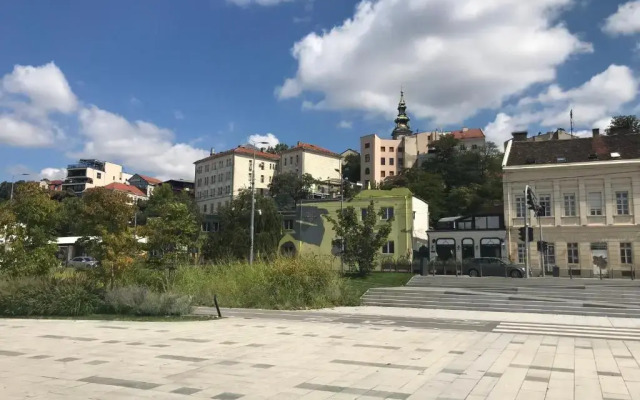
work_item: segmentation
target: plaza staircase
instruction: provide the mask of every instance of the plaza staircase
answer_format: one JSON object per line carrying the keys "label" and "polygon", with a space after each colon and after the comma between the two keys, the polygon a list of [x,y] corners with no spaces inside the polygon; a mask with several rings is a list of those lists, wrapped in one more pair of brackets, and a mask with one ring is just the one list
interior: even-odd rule
{"label": "plaza staircase", "polygon": [[488,278],[415,276],[404,287],[388,288],[371,288],[362,296],[362,304],[369,306],[402,307],[440,309],[537,313],[640,318],[640,283],[632,280],[612,280],[545,278],[520,279],[500,278]]}

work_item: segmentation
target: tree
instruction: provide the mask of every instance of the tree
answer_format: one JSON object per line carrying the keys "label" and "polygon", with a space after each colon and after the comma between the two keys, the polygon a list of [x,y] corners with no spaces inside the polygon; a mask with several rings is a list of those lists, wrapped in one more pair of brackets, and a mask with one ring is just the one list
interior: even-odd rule
{"label": "tree", "polygon": [[640,120],[637,116],[633,115],[620,115],[614,117],[606,129],[606,135],[611,135],[640,134]]}
{"label": "tree", "polygon": [[319,182],[309,174],[304,174],[301,176],[293,172],[292,172],[275,175],[269,186],[269,191],[279,207],[284,208],[291,205],[292,201],[295,208],[300,200],[307,198],[310,196],[313,185]]}
{"label": "tree", "polygon": [[344,166],[343,164],[342,169],[342,174],[343,178],[353,183],[361,181],[361,158],[359,154],[348,154],[345,158]]}
{"label": "tree", "polygon": [[[243,190],[228,206],[224,206],[218,211],[219,223],[219,231],[210,233],[203,250],[206,259],[216,260],[228,258],[239,259],[248,259],[250,247],[251,191]],[[274,256],[277,252],[280,239],[282,235],[282,218],[273,199],[259,195],[255,195],[255,237],[254,250],[257,257],[268,258]]]}
{"label": "tree", "polygon": [[267,153],[276,154],[280,154],[284,151],[289,149],[289,147],[287,144],[283,143],[279,143],[274,146],[276,147],[269,147],[266,151]]}
{"label": "tree", "polygon": [[392,218],[387,220],[384,224],[379,224],[379,220],[383,213],[382,209],[376,214],[374,201],[371,201],[361,222],[358,219],[358,215],[355,208],[351,206],[344,209],[342,213],[338,213],[337,219],[331,216],[325,215],[325,217],[332,225],[338,239],[334,241],[337,245],[341,245],[341,239],[344,243],[344,250],[342,254],[344,263],[352,267],[356,267],[359,274],[363,276],[368,274],[374,267],[375,260],[379,254],[382,247],[388,241],[388,237],[391,232],[391,226]]}
{"label": "tree", "polygon": [[186,204],[175,201],[166,203],[162,208],[158,210],[159,216],[150,218],[147,225],[142,229],[148,241],[147,246],[148,250],[155,255],[156,264],[163,268],[174,269],[179,262],[184,262],[188,260],[191,249],[199,247],[199,239],[201,230],[197,218],[188,207]]}
{"label": "tree", "polygon": [[441,175],[429,172],[415,166],[414,168],[406,169],[396,176],[387,178],[381,185],[380,189],[387,190],[397,187],[407,187],[414,195],[423,200],[429,205],[429,211],[431,222],[434,223],[439,219],[445,216],[447,212],[447,206],[445,200],[446,195],[445,190],[445,185]]}

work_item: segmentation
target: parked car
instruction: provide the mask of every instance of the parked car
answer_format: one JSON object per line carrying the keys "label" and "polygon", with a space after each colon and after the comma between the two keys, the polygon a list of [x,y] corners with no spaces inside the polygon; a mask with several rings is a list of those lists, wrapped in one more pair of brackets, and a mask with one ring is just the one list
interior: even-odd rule
{"label": "parked car", "polygon": [[69,267],[81,269],[87,269],[94,268],[98,266],[98,261],[92,257],[86,256],[76,257],[70,260],[67,264]]}
{"label": "parked car", "polygon": [[483,258],[476,258],[465,260],[462,268],[462,273],[472,277],[485,276],[494,276],[518,278],[523,278],[525,275],[525,268],[519,265],[509,264],[498,258],[485,257]]}

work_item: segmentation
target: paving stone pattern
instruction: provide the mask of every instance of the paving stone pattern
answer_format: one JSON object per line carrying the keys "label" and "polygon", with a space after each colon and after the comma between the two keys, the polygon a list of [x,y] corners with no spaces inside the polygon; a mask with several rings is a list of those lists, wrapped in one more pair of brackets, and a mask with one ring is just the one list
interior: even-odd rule
{"label": "paving stone pattern", "polygon": [[[362,399],[510,400],[564,399],[640,399],[640,340],[615,339],[616,327],[589,327],[588,321],[576,325],[575,336],[565,336],[543,324],[528,323],[526,333],[482,330],[405,327],[304,320],[265,318],[259,320],[246,316],[203,322],[124,322],[49,320],[19,320],[23,329],[0,335],[0,399],[78,400],[83,399]],[[569,320],[555,319],[555,327],[570,326]],[[7,327],[18,320],[3,320]],[[621,338],[630,333],[622,329]],[[447,326],[457,324],[451,319]]]}

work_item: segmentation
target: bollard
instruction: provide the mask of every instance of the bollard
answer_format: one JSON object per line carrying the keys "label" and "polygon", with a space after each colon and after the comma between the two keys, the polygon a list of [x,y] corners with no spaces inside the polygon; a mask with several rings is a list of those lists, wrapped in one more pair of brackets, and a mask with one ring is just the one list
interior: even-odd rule
{"label": "bollard", "polygon": [[219,307],[217,299],[217,295],[214,294],[214,304],[217,311],[218,317],[221,318],[222,318],[221,312]]}

